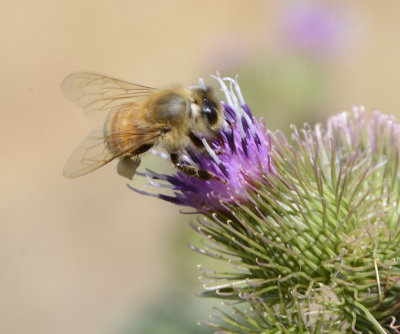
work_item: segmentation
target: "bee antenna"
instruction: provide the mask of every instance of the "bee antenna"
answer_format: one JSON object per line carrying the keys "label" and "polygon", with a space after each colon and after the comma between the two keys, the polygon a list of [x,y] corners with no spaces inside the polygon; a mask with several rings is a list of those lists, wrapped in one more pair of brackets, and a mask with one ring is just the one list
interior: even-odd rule
{"label": "bee antenna", "polygon": [[223,126],[224,130],[227,130],[229,128],[232,132],[233,130],[233,126],[231,122],[225,117],[224,118]]}

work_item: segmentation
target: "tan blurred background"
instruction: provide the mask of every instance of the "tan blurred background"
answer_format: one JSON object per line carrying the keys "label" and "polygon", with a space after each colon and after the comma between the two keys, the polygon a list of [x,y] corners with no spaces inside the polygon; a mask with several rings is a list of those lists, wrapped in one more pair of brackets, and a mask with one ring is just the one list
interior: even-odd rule
{"label": "tan blurred background", "polygon": [[400,2],[396,0],[339,2],[335,1],[304,1],[296,2],[259,0],[147,1],[142,0],[52,1],[3,2],[0,18],[1,157],[0,262],[0,333],[58,334],[131,333],[209,333],[207,328],[196,329],[195,321],[206,316],[215,301],[205,302],[194,295],[201,290],[195,265],[204,260],[191,254],[185,243],[197,238],[187,225],[189,217],[177,214],[179,208],[152,198],[146,198],[128,190],[123,179],[117,176],[113,165],[73,181],[62,178],[62,168],[69,154],[94,125],[64,99],[59,88],[64,76],[79,70],[99,72],[123,79],[157,87],[174,83],[191,84],[217,70],[224,74],[239,74],[243,93],[256,115],[265,117],[269,126],[289,129],[289,123],[322,120],[331,113],[363,103],[368,109],[378,108],[387,113],[400,114]]}

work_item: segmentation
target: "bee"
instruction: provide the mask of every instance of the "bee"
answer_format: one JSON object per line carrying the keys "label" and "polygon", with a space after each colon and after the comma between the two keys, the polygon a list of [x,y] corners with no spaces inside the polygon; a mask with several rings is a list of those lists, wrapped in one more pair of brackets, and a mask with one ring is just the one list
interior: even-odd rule
{"label": "bee", "polygon": [[177,87],[158,90],[150,87],[134,84],[98,74],[86,73],[73,73],[64,80],[61,88],[66,97],[75,104],[83,109],[87,116],[94,118],[102,118],[104,122],[101,126],[92,131],[86,138],[73,152],[66,164],[63,171],[64,177],[73,178],[87,174],[118,158],[117,172],[122,176],[132,179],[141,161],[141,156],[155,146],[167,152],[173,165],[183,173],[205,180],[215,179],[220,180],[215,174],[186,163],[183,159],[183,153],[185,149],[206,151],[202,139],[213,140],[217,138],[226,121],[223,110],[211,87],[203,85],[189,88]]}

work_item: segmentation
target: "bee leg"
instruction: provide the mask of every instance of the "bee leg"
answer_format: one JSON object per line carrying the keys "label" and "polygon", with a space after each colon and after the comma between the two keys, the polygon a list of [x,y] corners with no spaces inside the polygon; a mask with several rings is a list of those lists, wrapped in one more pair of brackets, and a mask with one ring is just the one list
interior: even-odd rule
{"label": "bee leg", "polygon": [[[201,139],[198,137],[192,132],[190,132],[189,135],[189,137],[194,145],[200,149],[205,152],[207,152],[207,151]],[[216,153],[218,155],[224,154],[225,150],[223,147],[220,147]],[[221,134],[218,134],[216,139],[220,141],[222,143],[224,143]]]}
{"label": "bee leg", "polygon": [[214,174],[210,172],[203,169],[200,169],[194,166],[189,165],[182,162],[180,155],[177,153],[171,153],[170,157],[172,162],[176,168],[182,172],[187,175],[196,177],[202,180],[206,180],[215,179],[223,183],[227,183],[223,180],[222,180]]}
{"label": "bee leg", "polygon": [[154,146],[154,143],[146,143],[148,144],[144,144],[140,146],[135,150],[132,153],[132,155],[138,155],[144,153],[150,149]]}
{"label": "bee leg", "polygon": [[221,147],[216,150],[215,151],[216,155],[223,155],[226,151],[225,147]]}
{"label": "bee leg", "polygon": [[205,151],[206,151],[206,149],[201,139],[194,134],[193,132],[189,132],[189,134],[188,134],[190,139],[195,146]]}

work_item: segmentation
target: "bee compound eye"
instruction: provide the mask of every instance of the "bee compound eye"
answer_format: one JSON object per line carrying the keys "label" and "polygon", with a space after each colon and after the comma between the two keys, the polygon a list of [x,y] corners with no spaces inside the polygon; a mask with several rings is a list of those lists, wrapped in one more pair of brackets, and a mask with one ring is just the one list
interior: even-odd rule
{"label": "bee compound eye", "polygon": [[216,123],[218,118],[216,110],[213,107],[206,103],[204,103],[202,107],[202,111],[205,116],[206,117],[209,124],[212,125]]}

